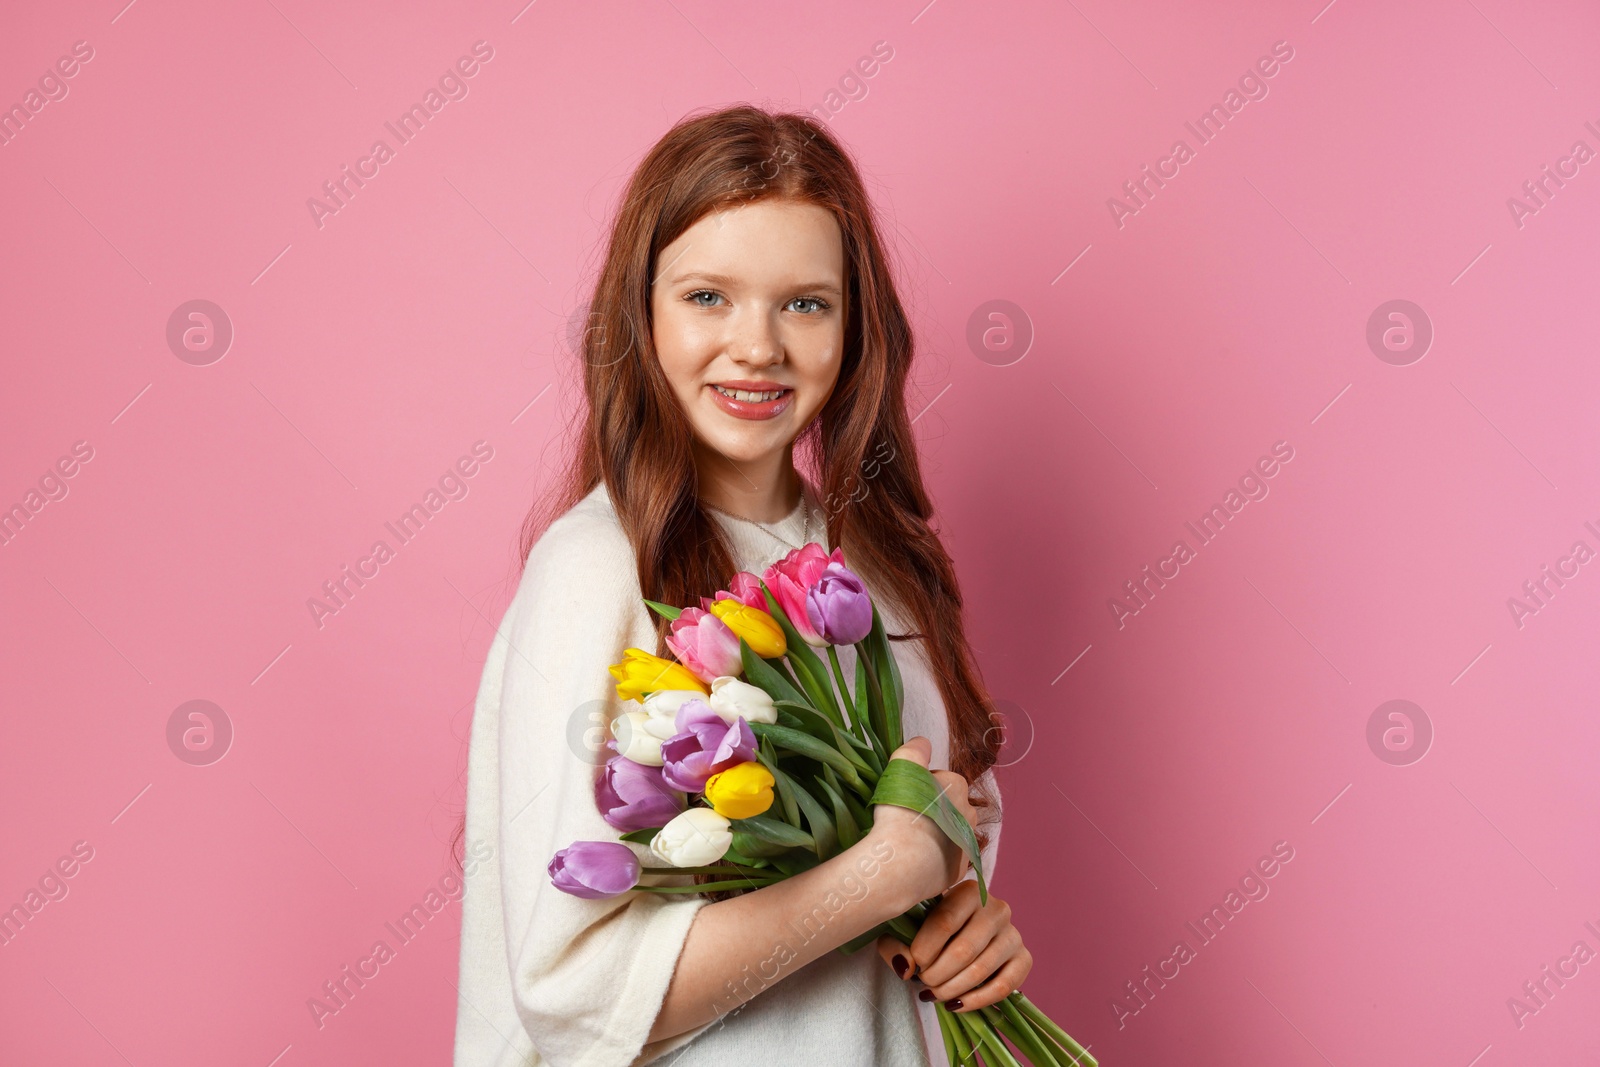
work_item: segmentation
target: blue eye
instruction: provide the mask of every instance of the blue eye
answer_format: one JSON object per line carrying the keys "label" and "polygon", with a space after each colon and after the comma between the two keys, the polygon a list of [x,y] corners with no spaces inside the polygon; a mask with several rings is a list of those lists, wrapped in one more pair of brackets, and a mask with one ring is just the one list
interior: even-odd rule
{"label": "blue eye", "polygon": [[[798,297],[790,301],[788,307],[805,316],[814,316],[830,309],[831,305],[821,298],[809,297]],[[702,289],[693,291],[685,295],[684,299],[699,307],[709,309],[717,306],[726,299],[715,291]]]}

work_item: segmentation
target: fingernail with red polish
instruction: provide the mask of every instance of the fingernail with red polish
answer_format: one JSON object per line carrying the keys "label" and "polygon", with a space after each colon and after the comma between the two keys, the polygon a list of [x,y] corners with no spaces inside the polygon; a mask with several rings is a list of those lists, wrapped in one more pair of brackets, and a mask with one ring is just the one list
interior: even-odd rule
{"label": "fingernail with red polish", "polygon": [[891,965],[900,977],[905,978],[908,970],[909,964],[907,960],[902,954],[896,953],[892,958]]}
{"label": "fingernail with red polish", "polygon": [[961,998],[957,997],[948,1002],[947,1007],[952,1011],[956,1011],[961,1009],[963,1005]]}
{"label": "fingernail with red polish", "polygon": [[930,1002],[936,999],[934,995],[930,989],[924,988],[919,991],[918,994],[919,999],[925,1002]]}

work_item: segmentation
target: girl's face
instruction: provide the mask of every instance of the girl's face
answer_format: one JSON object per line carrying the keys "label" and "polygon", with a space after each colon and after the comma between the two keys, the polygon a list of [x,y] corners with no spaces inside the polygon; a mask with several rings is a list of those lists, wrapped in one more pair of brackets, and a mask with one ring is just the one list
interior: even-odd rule
{"label": "girl's face", "polygon": [[765,199],[705,216],[659,253],[652,290],[653,338],[660,363],[694,429],[698,442],[742,467],[776,461],[823,407],[838,379],[846,318],[844,242],[834,217],[822,207],[785,199]]}

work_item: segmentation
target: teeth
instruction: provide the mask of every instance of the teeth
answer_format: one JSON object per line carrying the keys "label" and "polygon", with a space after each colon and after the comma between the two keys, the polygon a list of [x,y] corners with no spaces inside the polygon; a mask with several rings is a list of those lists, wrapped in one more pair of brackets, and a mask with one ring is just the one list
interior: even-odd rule
{"label": "teeth", "polygon": [[717,385],[712,385],[718,392],[725,396],[745,402],[757,403],[775,399],[783,395],[786,390],[779,390],[764,392],[754,392],[730,389]]}

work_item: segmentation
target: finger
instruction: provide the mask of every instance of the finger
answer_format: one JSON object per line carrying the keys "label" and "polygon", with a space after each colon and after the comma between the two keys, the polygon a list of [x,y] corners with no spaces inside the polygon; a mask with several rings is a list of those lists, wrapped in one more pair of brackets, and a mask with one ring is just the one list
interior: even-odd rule
{"label": "finger", "polygon": [[942,958],[929,968],[924,979],[937,1000],[949,1000],[956,997],[966,998],[967,994],[976,989],[998,972],[1003,965],[1023,948],[1021,936],[1014,926],[1008,925],[998,933],[968,963],[946,977],[943,971],[937,969],[943,966]]}
{"label": "finger", "polygon": [[953,1001],[946,1005],[951,1011],[962,1012],[974,1011],[997,1003],[1019,987],[1031,968],[1031,956],[1017,955],[1008,960],[994,976],[976,988],[958,998],[961,1002],[958,1007]]}
{"label": "finger", "polygon": [[890,759],[899,758],[906,759],[916,763],[926,768],[931,757],[932,747],[931,742],[927,737],[919,735],[908,740],[890,754]]}
{"label": "finger", "polygon": [[902,979],[909,980],[913,973],[910,952],[907,945],[888,933],[877,938],[876,948],[884,962]]}
{"label": "finger", "polygon": [[979,903],[975,882],[970,890],[966,888],[966,883],[957,883],[945,892],[940,901],[927,916],[910,944],[910,953],[919,977],[940,955],[947,942],[961,930],[971,916],[979,910]]}
{"label": "finger", "polygon": [[[947,999],[975,986],[996,970],[1004,959],[1020,947],[1020,936],[1014,941],[995,947],[995,942],[1014,929],[1008,921],[998,921],[992,916],[979,909],[956,935],[946,943],[933,961],[923,967],[919,977],[924,984],[934,989],[938,999]],[[978,962],[986,952],[991,954],[987,966],[962,980],[963,973],[982,965]]]}

